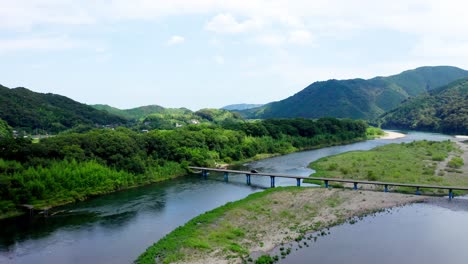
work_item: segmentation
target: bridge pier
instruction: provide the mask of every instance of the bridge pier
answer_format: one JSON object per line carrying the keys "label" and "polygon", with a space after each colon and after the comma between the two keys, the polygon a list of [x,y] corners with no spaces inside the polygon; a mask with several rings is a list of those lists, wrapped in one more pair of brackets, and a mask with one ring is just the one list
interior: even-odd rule
{"label": "bridge pier", "polygon": [[[454,197],[454,191],[468,191],[468,187],[460,186],[443,186],[420,184],[399,183],[391,182],[375,182],[353,179],[336,179],[316,177],[315,180],[324,182],[324,188],[331,188],[329,182],[336,182],[349,184],[353,184],[353,189],[357,190],[359,184],[364,185],[376,185],[384,187],[384,192],[389,192],[389,187],[398,187],[415,188],[416,195],[421,195],[422,193],[421,189],[429,189],[448,190],[448,197],[451,201]],[[306,179],[306,177],[295,175],[260,173],[253,171],[246,171],[234,170],[220,169],[201,167],[189,166],[188,168],[201,172],[202,179],[207,179],[210,171],[221,173],[224,173],[224,181],[229,182],[229,173],[240,174],[238,175],[245,174],[247,183],[249,186],[251,183],[251,176],[254,172],[256,177],[270,177],[270,184],[273,189],[275,186],[275,177],[292,179],[296,179],[296,185],[301,187],[301,180]]]}

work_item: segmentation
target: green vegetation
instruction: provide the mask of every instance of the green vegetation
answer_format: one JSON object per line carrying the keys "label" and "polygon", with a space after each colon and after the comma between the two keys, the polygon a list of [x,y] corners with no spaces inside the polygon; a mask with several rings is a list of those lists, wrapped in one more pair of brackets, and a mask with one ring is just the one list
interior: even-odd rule
{"label": "green vegetation", "polygon": [[98,110],[102,110],[107,112],[113,114],[123,117],[127,119],[138,120],[143,120],[147,117],[154,114],[165,115],[184,115],[193,113],[189,109],[183,108],[165,108],[161,106],[157,105],[153,105],[143,106],[135,108],[122,110],[108,105],[96,104],[98,105],[90,105]]}
{"label": "green vegetation", "polygon": [[366,135],[368,139],[372,139],[386,135],[385,134],[385,133],[381,128],[369,126],[366,131]]}
{"label": "green vegetation", "polygon": [[314,83],[289,98],[276,102],[270,103],[258,108],[239,111],[243,116],[250,118],[285,118],[294,117],[317,118],[327,116],[331,116],[339,118],[347,118],[371,120],[396,107],[404,100],[411,96],[415,96],[467,76],[468,72],[459,68],[441,66],[437,67],[422,67],[396,75],[387,77],[379,77],[367,80],[360,79],[342,80],[331,80]]}
{"label": "green vegetation", "polygon": [[87,105],[76,102],[66,97],[54,94],[48,94],[36,93],[24,88],[20,88],[10,89],[0,85],[0,117],[15,129],[28,132],[37,131],[37,132],[46,131],[50,133],[55,133],[81,125],[93,127],[97,125],[117,125],[125,124],[126,120],[118,116],[112,115],[102,111],[97,110]]}
{"label": "green vegetation", "polygon": [[[295,238],[299,241],[303,239],[306,232],[320,228],[322,223],[317,222],[305,226],[301,223],[306,219],[310,220],[317,215],[320,208],[326,208],[332,199],[337,205],[344,201],[337,196],[324,195],[324,190],[311,190],[306,188],[290,187],[279,187],[252,194],[241,200],[227,204],[195,217],[184,225],[177,228],[149,248],[137,259],[136,263],[155,263],[156,257],[159,263],[171,263],[179,261],[189,261],[193,258],[201,258],[212,252],[217,252],[217,258],[226,258],[247,259],[250,249],[256,244],[263,243],[263,236],[267,231],[262,229],[269,225],[274,226],[279,225],[283,228],[270,227],[277,232],[287,230],[293,238],[288,236],[291,241]],[[266,256],[256,259],[256,263],[272,263],[273,258]],[[312,193],[318,196],[313,205],[304,198]],[[297,206],[292,207],[290,203],[294,199],[298,199]]]}
{"label": "green vegetation", "polygon": [[126,128],[106,129],[95,129],[82,133],[63,133],[51,138],[45,138],[36,143],[24,138],[0,138],[0,200],[0,213],[7,213],[20,204],[31,204],[41,207],[45,207],[84,199],[90,196],[158,181],[184,174],[187,165],[206,166],[214,167],[218,164],[253,158],[260,154],[288,153],[297,150],[337,144],[364,139],[367,125],[362,121],[342,120],[326,118],[315,121],[301,119],[287,120],[269,120],[253,122],[229,122],[222,125],[192,125],[170,130],[154,130],[147,133],[139,133]]}
{"label": "green vegetation", "polygon": [[[375,148],[369,151],[357,151],[345,153],[330,157],[323,158],[311,163],[310,167],[316,170],[316,173],[311,175],[311,177],[319,177],[342,178],[375,181],[380,181],[406,183],[413,183],[437,185],[450,186],[468,186],[468,178],[455,174],[442,176],[434,175],[439,162],[447,159],[449,153],[458,151],[456,144],[450,141],[439,142],[425,141],[416,141],[411,143],[391,144]],[[451,163],[460,164],[459,158],[453,158]],[[405,188],[398,188],[398,190],[405,191]]]}
{"label": "green vegetation", "polygon": [[173,162],[169,162],[164,165],[153,168],[150,175],[136,175],[123,171],[118,171],[102,165],[95,161],[76,162],[75,160],[52,161],[47,167],[37,166],[23,167],[20,163],[12,161],[5,161],[0,159],[0,173],[8,175],[7,177],[1,177],[0,192],[0,196],[3,199],[13,198],[10,200],[1,201],[6,203],[0,206],[0,213],[11,211],[15,208],[15,204],[21,204],[25,203],[34,205],[37,208],[44,208],[82,200],[97,195],[111,192],[166,179],[172,176],[185,174],[186,171],[178,164]]}
{"label": "green vegetation", "polygon": [[4,120],[0,119],[0,140],[2,139],[9,138],[13,137],[13,132],[11,128]]}
{"label": "green vegetation", "polygon": [[399,107],[394,110],[389,112],[382,116],[382,126],[391,128],[404,129],[410,129],[457,134],[468,134],[468,77],[454,82],[444,87],[433,90],[429,93],[406,101]]}
{"label": "green vegetation", "polygon": [[454,157],[448,162],[448,166],[452,168],[461,168],[464,164],[464,162],[462,158],[460,157]]}
{"label": "green vegetation", "polygon": [[[290,242],[295,241],[301,246],[307,247],[320,237],[327,235],[326,228],[344,222],[352,217],[362,215],[399,204],[421,200],[416,197],[409,198],[396,194],[385,194],[381,192],[358,192],[342,189],[309,188],[301,187],[279,187],[252,194],[242,200],[231,202],[196,217],[176,229],[148,248],[135,262],[140,264],[155,263],[204,262],[215,263],[227,261],[234,263],[271,263],[275,262],[291,253]],[[266,252],[279,245],[280,254],[271,256],[264,255],[255,260],[249,254],[260,251]],[[376,199],[386,200],[378,203],[365,201]],[[356,219],[351,219],[349,223],[355,223]]]}

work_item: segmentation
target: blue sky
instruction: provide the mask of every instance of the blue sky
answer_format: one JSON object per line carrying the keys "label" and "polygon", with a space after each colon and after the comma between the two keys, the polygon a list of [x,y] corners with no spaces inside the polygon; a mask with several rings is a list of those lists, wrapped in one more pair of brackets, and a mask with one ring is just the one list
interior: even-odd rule
{"label": "blue sky", "polygon": [[326,79],[365,78],[395,74],[408,69],[426,65],[450,65],[468,69],[468,18],[465,13],[468,7],[465,1],[454,0],[440,1],[427,0],[385,1],[358,0],[354,1],[284,1],[242,0],[232,1],[194,0],[190,1],[108,0],[95,1],[53,0],[0,0],[0,84],[10,87],[24,86],[34,91],[57,93],[87,104],[103,103],[122,108],[129,108],[143,105],[156,104],[166,107],[187,107],[193,110],[208,107],[219,107],[235,103],[264,103],[283,99],[301,90],[312,82]]}

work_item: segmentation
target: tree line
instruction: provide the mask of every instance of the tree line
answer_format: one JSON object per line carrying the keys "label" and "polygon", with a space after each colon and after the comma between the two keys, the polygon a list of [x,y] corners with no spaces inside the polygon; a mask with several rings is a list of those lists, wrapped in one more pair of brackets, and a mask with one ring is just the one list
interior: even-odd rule
{"label": "tree line", "polygon": [[0,213],[10,211],[18,204],[52,205],[79,200],[95,195],[158,181],[184,174],[188,165],[205,166],[215,166],[220,163],[229,163],[250,158],[262,153],[288,153],[297,150],[344,143],[365,138],[367,125],[364,121],[342,120],[331,118],[323,118],[318,120],[296,119],[275,119],[252,122],[227,122],[221,125],[206,124],[192,125],[170,130],[153,130],[147,133],[142,133],[121,127],[114,129],[95,129],[82,133],[65,133],[51,138],[43,139],[38,143],[32,143],[29,139],[8,137],[0,137]]}

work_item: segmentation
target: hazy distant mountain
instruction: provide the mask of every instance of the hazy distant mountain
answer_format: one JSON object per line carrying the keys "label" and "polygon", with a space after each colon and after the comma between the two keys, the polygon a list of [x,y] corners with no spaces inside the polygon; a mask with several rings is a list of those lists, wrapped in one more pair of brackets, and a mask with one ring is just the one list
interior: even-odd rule
{"label": "hazy distant mountain", "polygon": [[464,78],[456,81],[446,86],[431,90],[430,92],[408,100],[404,102],[401,106],[387,113],[382,116],[382,126],[386,128],[407,129],[421,130],[437,132],[454,133],[458,133],[468,135],[468,78]]}
{"label": "hazy distant mountain", "polygon": [[263,106],[263,104],[231,104],[233,105],[228,105],[221,108],[221,109],[226,110],[232,111],[237,110],[243,110],[255,108]]}
{"label": "hazy distant mountain", "polygon": [[35,129],[42,129],[51,132],[58,132],[80,125],[106,125],[127,123],[124,118],[98,110],[85,104],[80,103],[64,96],[48,93],[46,94],[33,92],[25,88],[17,88],[11,89],[0,85],[0,118],[6,121],[13,128],[31,131]]}
{"label": "hazy distant mountain", "polygon": [[404,100],[410,97],[415,96],[464,77],[468,77],[468,71],[459,68],[447,66],[438,66],[434,67],[422,67],[395,75],[387,77],[378,77],[371,79],[332,80],[315,82],[296,94],[284,100],[270,103],[258,108],[239,111],[246,118],[286,118],[293,117],[316,118],[327,116],[342,118],[367,119],[373,119],[396,107]]}

